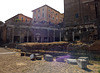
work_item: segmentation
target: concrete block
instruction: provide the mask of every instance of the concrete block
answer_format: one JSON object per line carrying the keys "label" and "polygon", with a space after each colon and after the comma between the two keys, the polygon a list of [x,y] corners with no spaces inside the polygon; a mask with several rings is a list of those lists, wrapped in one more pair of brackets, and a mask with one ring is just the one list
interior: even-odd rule
{"label": "concrete block", "polygon": [[36,60],[42,60],[42,56],[41,55],[39,56],[35,56]]}
{"label": "concrete block", "polygon": [[77,63],[80,68],[87,68],[87,61],[84,59],[77,59]]}
{"label": "concrete block", "polygon": [[87,65],[89,62],[89,58],[87,57],[80,57],[77,59],[85,59],[87,61]]}
{"label": "concrete block", "polygon": [[31,54],[30,57],[31,60],[35,60],[35,55],[33,54]]}
{"label": "concrete block", "polygon": [[53,56],[48,54],[45,54],[44,57],[45,60],[48,61],[53,61]]}
{"label": "concrete block", "polygon": [[77,64],[77,63],[76,59],[66,59],[68,64]]}
{"label": "concrete block", "polygon": [[36,56],[40,56],[40,54],[38,53],[33,54]]}

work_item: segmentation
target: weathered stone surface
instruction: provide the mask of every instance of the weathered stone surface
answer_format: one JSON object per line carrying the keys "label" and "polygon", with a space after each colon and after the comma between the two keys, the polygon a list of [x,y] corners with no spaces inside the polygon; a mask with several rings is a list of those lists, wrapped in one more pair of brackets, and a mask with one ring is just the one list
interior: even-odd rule
{"label": "weathered stone surface", "polygon": [[85,59],[87,61],[87,65],[89,62],[89,58],[87,57],[79,57],[79,59]]}
{"label": "weathered stone surface", "polygon": [[30,56],[32,54],[30,53],[26,53],[26,56]]}
{"label": "weathered stone surface", "polygon": [[87,61],[84,59],[77,59],[77,63],[80,68],[87,68]]}
{"label": "weathered stone surface", "polygon": [[35,55],[33,54],[31,54],[30,57],[31,60],[35,60]]}
{"label": "weathered stone surface", "polygon": [[40,55],[41,56],[36,56],[36,60],[42,60],[42,56]]}
{"label": "weathered stone surface", "polygon": [[44,57],[45,60],[48,61],[53,61],[53,56],[48,54],[45,54]]}
{"label": "weathered stone surface", "polygon": [[76,59],[66,59],[67,63],[70,64],[77,64],[77,63]]}

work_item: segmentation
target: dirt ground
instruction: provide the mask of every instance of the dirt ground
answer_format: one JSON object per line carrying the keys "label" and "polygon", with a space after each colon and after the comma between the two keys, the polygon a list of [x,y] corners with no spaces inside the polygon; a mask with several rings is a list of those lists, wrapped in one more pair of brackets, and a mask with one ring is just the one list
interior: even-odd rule
{"label": "dirt ground", "polygon": [[[21,58],[20,53],[16,52],[17,53],[5,54],[0,54],[0,73],[99,73],[97,72],[100,68],[100,65],[96,64],[92,64],[88,65],[88,69],[80,69],[77,65],[73,65],[61,62],[56,62],[55,60],[52,62],[48,62],[44,60],[31,61],[29,57],[24,57],[26,56],[22,57]],[[2,48],[0,48],[0,53],[12,52],[13,51],[6,50]]]}

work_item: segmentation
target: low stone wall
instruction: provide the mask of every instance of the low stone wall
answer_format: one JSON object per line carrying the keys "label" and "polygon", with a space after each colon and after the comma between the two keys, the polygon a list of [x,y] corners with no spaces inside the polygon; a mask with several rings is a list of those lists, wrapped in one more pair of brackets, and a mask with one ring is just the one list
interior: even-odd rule
{"label": "low stone wall", "polygon": [[20,49],[24,52],[34,52],[34,50],[38,50],[36,51],[40,50],[49,51],[67,51],[67,47],[68,43],[66,42],[53,42],[51,43],[23,43],[18,45],[17,48],[18,49]]}

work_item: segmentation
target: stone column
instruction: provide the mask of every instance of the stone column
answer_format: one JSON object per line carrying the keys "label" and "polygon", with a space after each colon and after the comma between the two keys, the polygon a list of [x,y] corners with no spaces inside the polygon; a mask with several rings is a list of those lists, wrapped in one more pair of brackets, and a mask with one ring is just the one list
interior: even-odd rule
{"label": "stone column", "polygon": [[61,30],[60,33],[60,42],[61,40],[61,36],[62,38],[61,34]]}
{"label": "stone column", "polygon": [[54,30],[53,33],[54,31],[53,36],[53,42],[55,42],[55,28]]}
{"label": "stone column", "polygon": [[35,28],[33,32],[34,34],[33,33],[34,39],[34,43],[35,41],[35,33],[36,35]]}
{"label": "stone column", "polygon": [[49,43],[49,29],[47,29],[47,33],[48,41]]}
{"label": "stone column", "polygon": [[19,32],[20,30],[20,44],[21,42],[21,36],[22,38],[21,34],[22,36],[21,31],[21,26]]}
{"label": "stone column", "polygon": [[74,42],[74,30],[72,33],[73,40]]}
{"label": "stone column", "polygon": [[29,30],[27,30],[27,42],[29,42]]}
{"label": "stone column", "polygon": [[14,26],[12,29],[12,43],[14,43]]}

